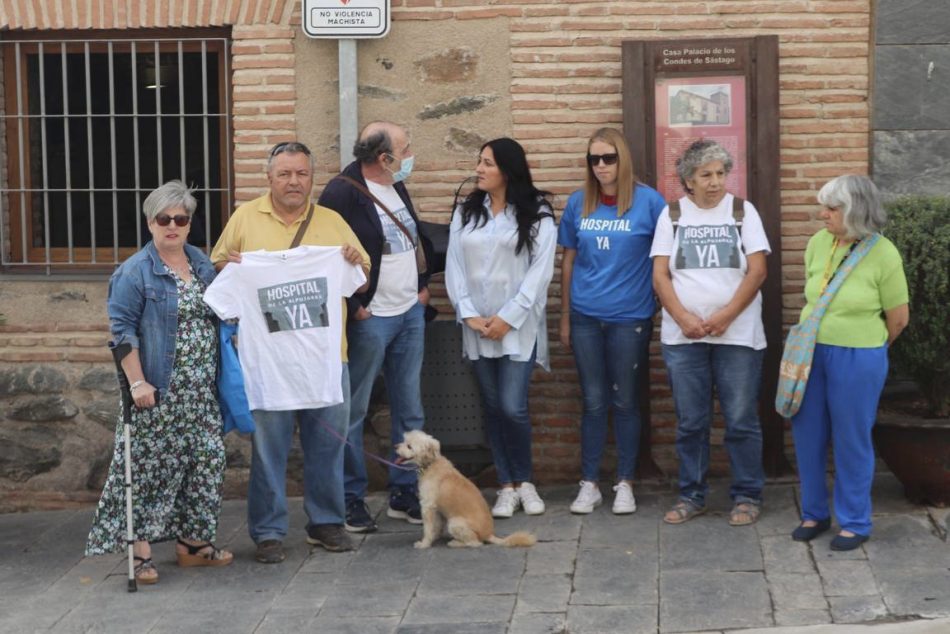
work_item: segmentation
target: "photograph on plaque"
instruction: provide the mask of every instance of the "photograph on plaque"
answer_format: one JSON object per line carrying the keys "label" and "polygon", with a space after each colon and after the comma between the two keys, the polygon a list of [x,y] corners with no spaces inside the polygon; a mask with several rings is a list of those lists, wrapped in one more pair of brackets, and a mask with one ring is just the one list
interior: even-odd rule
{"label": "photograph on plaque", "polygon": [[721,144],[733,157],[734,164],[726,183],[728,191],[742,197],[747,197],[747,125],[746,78],[740,75],[704,76],[691,77],[678,74],[674,77],[657,77],[655,85],[657,188],[668,201],[685,194],[675,170],[676,161],[690,144],[702,138],[711,138]]}

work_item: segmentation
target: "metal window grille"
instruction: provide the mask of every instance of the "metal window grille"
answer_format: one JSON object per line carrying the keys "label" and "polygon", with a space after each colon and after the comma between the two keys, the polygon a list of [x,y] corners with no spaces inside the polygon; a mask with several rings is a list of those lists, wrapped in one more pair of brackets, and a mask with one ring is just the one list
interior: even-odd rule
{"label": "metal window grille", "polygon": [[184,38],[180,39],[137,39],[23,40],[0,41],[4,91],[0,148],[6,153],[7,183],[0,197],[3,214],[0,232],[3,271],[31,270],[52,273],[113,267],[151,238],[140,206],[152,188],[177,178],[194,187],[198,205],[188,241],[207,250],[215,243],[232,206],[228,40],[224,38]]}

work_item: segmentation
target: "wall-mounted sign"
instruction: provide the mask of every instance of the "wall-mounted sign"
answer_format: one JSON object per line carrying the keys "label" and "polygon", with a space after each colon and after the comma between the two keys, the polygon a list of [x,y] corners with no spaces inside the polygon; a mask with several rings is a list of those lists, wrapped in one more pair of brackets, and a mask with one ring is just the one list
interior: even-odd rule
{"label": "wall-mounted sign", "polygon": [[303,0],[302,24],[305,34],[312,38],[331,38],[335,39],[350,38],[382,38],[389,32],[391,21],[390,0]]}

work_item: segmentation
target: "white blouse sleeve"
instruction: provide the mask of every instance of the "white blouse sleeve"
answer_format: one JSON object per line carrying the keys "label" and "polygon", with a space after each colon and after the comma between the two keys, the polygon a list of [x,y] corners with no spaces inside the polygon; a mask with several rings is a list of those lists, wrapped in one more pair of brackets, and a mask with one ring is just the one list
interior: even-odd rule
{"label": "white blouse sleeve", "polygon": [[444,277],[447,294],[456,312],[457,320],[461,323],[464,319],[480,316],[475,308],[470,296],[468,281],[461,241],[462,237],[462,210],[460,206],[455,209],[451,220],[449,242],[446,257],[446,268]]}

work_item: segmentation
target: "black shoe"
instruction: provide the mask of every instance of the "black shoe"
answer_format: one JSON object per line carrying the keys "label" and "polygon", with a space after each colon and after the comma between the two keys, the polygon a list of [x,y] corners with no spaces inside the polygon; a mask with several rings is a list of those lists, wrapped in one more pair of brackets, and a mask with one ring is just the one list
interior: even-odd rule
{"label": "black shoe", "polygon": [[807,526],[801,525],[794,530],[791,534],[793,540],[803,542],[811,541],[813,539],[830,528],[831,524],[830,517],[817,522],[816,526]]}
{"label": "black shoe", "polygon": [[403,519],[412,524],[422,524],[421,510],[418,497],[415,492],[414,488],[396,488],[391,491],[389,506],[386,516],[397,519]]}
{"label": "black shoe", "polygon": [[319,525],[308,525],[307,530],[308,536],[306,540],[308,544],[314,545],[318,545],[331,552],[337,552],[352,551],[354,547],[350,538],[341,525],[331,524],[321,524]]}
{"label": "black shoe", "polygon": [[832,539],[830,545],[831,550],[838,551],[847,551],[854,550],[869,539],[869,536],[856,534],[850,537],[839,534]]}
{"label": "black shoe", "polygon": [[366,533],[375,532],[378,528],[376,523],[370,514],[367,506],[362,499],[355,499],[347,505],[346,514],[346,518],[344,526],[345,530],[354,533]]}
{"label": "black shoe", "polygon": [[272,540],[265,540],[257,544],[255,556],[256,561],[267,564],[273,564],[282,562],[285,558],[285,554],[282,542],[279,540],[270,539]]}

